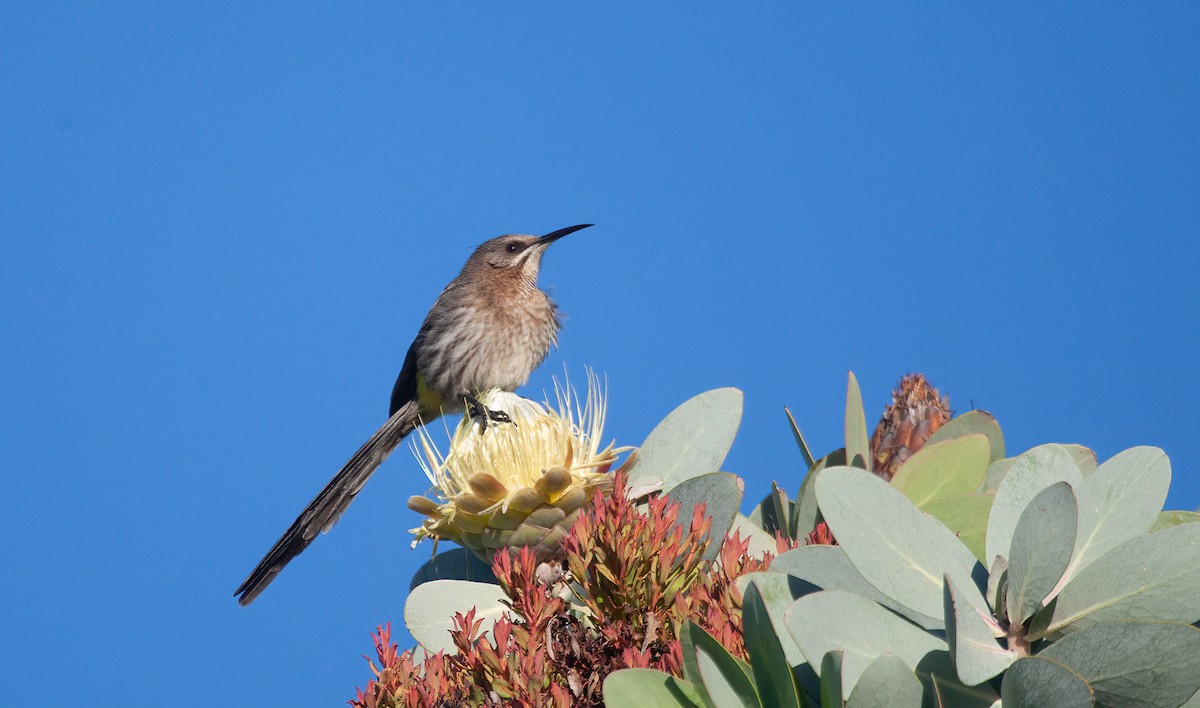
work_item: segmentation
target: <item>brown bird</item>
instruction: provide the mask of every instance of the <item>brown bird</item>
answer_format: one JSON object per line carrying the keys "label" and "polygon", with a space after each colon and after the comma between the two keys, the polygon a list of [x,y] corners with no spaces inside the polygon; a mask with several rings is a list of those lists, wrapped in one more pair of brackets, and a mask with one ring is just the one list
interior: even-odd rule
{"label": "brown bird", "polygon": [[390,416],[383,426],[359,449],[306,508],[234,593],[242,606],[250,604],[292,559],[302,552],[320,532],[328,532],[374,471],[411,431],[422,424],[450,412],[469,410],[486,431],[487,421],[509,422],[505,412],[486,409],[475,396],[494,388],[512,391],[524,384],[556,342],[560,325],[555,304],[536,284],[542,257],[550,243],[592,224],[582,224],[558,230],[543,236],[504,235],[485,242],[471,254],[459,275],[447,285],[432,306],[406,356],[391,395]]}

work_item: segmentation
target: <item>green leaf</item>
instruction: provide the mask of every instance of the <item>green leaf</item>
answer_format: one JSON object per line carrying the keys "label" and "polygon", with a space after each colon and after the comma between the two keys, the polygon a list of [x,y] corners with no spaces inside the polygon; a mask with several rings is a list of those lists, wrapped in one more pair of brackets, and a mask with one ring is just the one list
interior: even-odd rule
{"label": "green leaf", "polygon": [[749,518],[739,513],[735,515],[728,533],[731,537],[735,532],[740,533],[741,537],[749,540],[748,552],[752,557],[761,558],[767,553],[775,554],[777,550],[775,539]]}
{"label": "green leaf", "polygon": [[1097,469],[1097,457],[1094,451],[1081,445],[1075,444],[1063,444],[1062,447],[1070,454],[1082,476],[1088,476]]}
{"label": "green leaf", "polygon": [[1002,683],[1002,698],[1006,707],[1020,708],[1050,706],[1057,708],[1092,708],[1094,696],[1093,690],[1082,678],[1063,665],[1039,656],[1022,658],[1012,665],[1006,673]]}
{"label": "green leaf", "polygon": [[1184,524],[1134,538],[1109,552],[1083,570],[1062,589],[1052,606],[1053,618],[1046,631],[1051,639],[1102,622],[1126,620],[1153,620],[1188,623],[1200,620],[1200,525]]}
{"label": "green leaf", "polygon": [[707,708],[713,708],[713,703],[703,685],[703,678],[700,674],[694,637],[704,630],[690,620],[680,625],[679,636],[682,658],[682,670],[684,678],[696,691],[703,705]]}
{"label": "green leaf", "polygon": [[629,474],[630,483],[654,479],[663,481],[662,491],[667,491],[686,479],[718,471],[733,442],[741,419],[743,404],[742,392],[734,388],[720,388],[703,393],[687,401],[674,410],[656,426],[639,449],[638,457]]}
{"label": "green leaf", "polygon": [[689,478],[680,482],[667,493],[668,498],[680,504],[677,523],[685,526],[689,524],[695,507],[701,503],[705,504],[704,513],[713,519],[709,536],[711,541],[704,555],[704,560],[712,560],[717,557],[722,542],[731,527],[741,501],[744,484],[740,478],[730,473],[716,472]]}
{"label": "green leaf", "polygon": [[946,497],[931,502],[922,510],[938,520],[958,538],[981,563],[985,560],[985,547],[987,526],[994,497],[990,494],[972,494],[956,497]]}
{"label": "green leaf", "polygon": [[821,661],[820,683],[821,703],[822,708],[840,708],[843,704],[842,669],[844,654],[840,651],[832,651],[825,655]]}
{"label": "green leaf", "polygon": [[923,685],[927,704],[952,708],[997,708],[999,697],[988,682],[975,686],[966,686],[957,679],[956,672],[948,652],[934,652],[927,655],[914,672]]}
{"label": "green leaf", "polygon": [[1096,705],[1129,708],[1180,705],[1200,689],[1200,630],[1189,625],[1154,622],[1125,621],[1097,624],[1074,633],[1049,646],[1036,656],[1066,666],[1088,683],[1096,693]]}
{"label": "green leaf", "polygon": [[678,678],[657,670],[640,668],[617,670],[609,674],[604,681],[602,689],[605,705],[611,708],[691,708],[701,705],[693,687]]}
{"label": "green leaf", "polygon": [[989,444],[989,461],[993,462],[1002,459],[1005,453],[1005,444],[1003,434],[997,421],[989,412],[981,410],[973,410],[954,418],[933,433],[926,442],[926,446],[968,435],[982,434],[987,437]]}
{"label": "green leaf", "polygon": [[921,684],[912,671],[899,657],[891,654],[885,654],[878,657],[867,666],[846,702],[846,708],[920,708],[923,700],[923,690]]}
{"label": "green leaf", "polygon": [[942,593],[943,575],[950,575],[972,605],[984,609],[985,604],[972,578],[977,561],[968,549],[940,523],[927,517],[899,492],[878,477],[852,468],[843,467],[826,469],[815,483],[819,504],[834,536],[856,569],[869,583],[897,603],[927,617],[938,618],[943,612]]}
{"label": "green leaf", "polygon": [[750,518],[758,523],[763,531],[771,535],[778,532],[788,538],[795,538],[795,531],[791,526],[795,505],[787,496],[786,492],[779,488],[776,483],[772,481],[772,491],[760,502],[754,507]]}
{"label": "green leaf", "polygon": [[1006,604],[1007,588],[1006,590],[1008,563],[1007,559],[999,557],[994,560],[990,570],[986,587],[986,599],[989,606],[997,609]]}
{"label": "green leaf", "polygon": [[945,580],[944,599],[946,623],[946,636],[957,675],[964,684],[970,686],[977,685],[1001,673],[1018,658],[1017,654],[1000,646],[996,637],[1004,635],[998,624],[990,616],[986,617],[960,599],[952,582],[947,576]]}
{"label": "green leaf", "polygon": [[1076,485],[1076,495],[1079,501],[1079,530],[1074,553],[1064,577],[1069,579],[1107,552],[1121,543],[1146,533],[1154,523],[1165,501],[1171,478],[1170,462],[1162,449],[1151,447],[1135,447],[1117,454]]}
{"label": "green leaf", "polygon": [[1183,524],[1200,522],[1200,513],[1176,510],[1161,511],[1150,529],[1151,533],[1167,528]]}
{"label": "green leaf", "polygon": [[848,466],[864,469],[869,471],[872,467],[869,449],[869,439],[861,394],[857,380],[852,371],[848,373],[847,399],[845,417],[846,454],[848,461]]}
{"label": "green leaf", "polygon": [[475,619],[483,620],[482,631],[488,632],[497,620],[508,612],[508,607],[501,602],[508,598],[497,584],[455,580],[434,580],[421,584],[411,590],[405,604],[404,613],[405,625],[416,641],[431,654],[439,651],[456,652],[449,632],[453,626],[453,618],[456,613],[464,614],[472,608],[476,608]]}
{"label": "green leaf", "polygon": [[928,504],[941,499],[973,494],[983,480],[988,466],[989,442],[987,437],[981,434],[973,434],[954,438],[931,444],[927,443],[902,465],[891,482],[894,487],[902,492],[919,508],[925,510]]}
{"label": "green leaf", "polygon": [[804,462],[805,469],[811,469],[815,462],[814,458],[794,418],[789,409],[785,406],[784,411]]}
{"label": "green leaf", "polygon": [[764,604],[776,638],[782,649],[786,661],[789,667],[795,666],[805,663],[805,657],[786,628],[785,617],[786,611],[797,598],[815,591],[815,586],[783,573],[768,571],[747,573],[738,577],[734,582],[744,597],[752,584],[756,587]]}
{"label": "green leaf", "polygon": [[763,598],[756,584],[751,582],[744,593],[742,610],[743,622],[743,636],[759,695],[764,705],[782,708],[800,708],[800,699],[784,649],[776,633]]}
{"label": "green leaf", "polygon": [[770,567],[772,572],[783,573],[809,584],[815,589],[848,591],[873,601],[906,617],[926,629],[941,629],[944,625],[941,613],[933,617],[916,612],[895,602],[868,582],[854,567],[841,546],[814,545],[793,549],[775,558]]}
{"label": "green leaf", "polygon": [[751,677],[738,662],[719,642],[697,625],[689,621],[696,660],[696,666],[701,677],[703,686],[702,699],[707,696],[714,708],[760,708],[761,704]]}
{"label": "green leaf", "polygon": [[806,475],[797,494],[795,526],[800,537],[812,532],[821,520],[820,512],[815,493],[815,480],[823,470],[830,467],[846,465],[845,449],[839,449],[818,460]]}
{"label": "green leaf", "polygon": [[1076,539],[1078,510],[1076,498],[1071,487],[1065,482],[1058,482],[1039,492],[1020,516],[1013,535],[1009,560],[1007,605],[1009,621],[1022,624],[1049,601],[1070,560]]}
{"label": "green leaf", "polygon": [[831,651],[844,651],[842,680],[844,691],[851,692],[865,669],[876,657],[887,653],[896,654],[913,670],[929,652],[948,651],[946,643],[867,599],[852,593],[841,591],[823,591],[800,597],[784,615],[787,628],[810,664],[815,664]]}
{"label": "green leaf", "polygon": [[995,493],[1003,479],[1016,461],[1016,457],[1011,458],[1006,458],[992,462],[989,465],[982,488],[977,491]]}
{"label": "green leaf", "polygon": [[457,580],[465,580],[495,584],[496,580],[490,565],[481,560],[472,552],[464,548],[455,548],[436,555],[424,564],[414,575],[410,584],[410,590],[423,583],[438,579]]}
{"label": "green leaf", "polygon": [[1050,485],[1064,481],[1074,486],[1080,482],[1082,478],[1070,454],[1061,445],[1049,444],[1033,448],[1017,458],[999,486],[990,513],[986,538],[986,559],[989,564],[997,556],[1009,558],[1013,532],[1022,513],[1037,494]]}

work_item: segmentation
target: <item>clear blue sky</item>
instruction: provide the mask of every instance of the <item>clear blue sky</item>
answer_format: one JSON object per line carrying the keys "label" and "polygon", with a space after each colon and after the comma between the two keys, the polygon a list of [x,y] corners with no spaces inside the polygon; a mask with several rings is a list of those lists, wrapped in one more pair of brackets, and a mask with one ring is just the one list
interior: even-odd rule
{"label": "clear blue sky", "polygon": [[406,450],[387,462],[332,534],[321,538],[249,609],[237,607],[231,591],[340,464],[384,418],[393,379],[424,312],[476,243],[503,232],[543,232],[584,221],[598,224],[553,246],[542,275],[568,316],[560,347],[525,390],[538,396],[565,363],[580,379],[585,364],[608,374],[611,434],[634,445],[677,403],[707,388],[736,385],[747,393],[743,429],[726,463],[759,498],[774,478],[795,489],[801,466],[781,411],[788,404],[819,451],[839,446],[846,369],[857,373],[874,416],[900,374],[919,369],[950,394],[955,409],[986,408],[1000,417],[1013,451],[1050,441],[1087,443],[1104,457],[1141,443],[1163,446],[1174,461],[1173,507],[1200,505],[1195,405],[1199,399],[1200,5],[1189,3],[869,6],[857,4],[542,6],[366,4],[3,3],[0,7],[0,461],[5,506],[0,551],[0,704],[336,706],[367,680],[368,631],[386,619],[399,624],[409,578],[430,549],[409,550],[407,498],[427,486]]}

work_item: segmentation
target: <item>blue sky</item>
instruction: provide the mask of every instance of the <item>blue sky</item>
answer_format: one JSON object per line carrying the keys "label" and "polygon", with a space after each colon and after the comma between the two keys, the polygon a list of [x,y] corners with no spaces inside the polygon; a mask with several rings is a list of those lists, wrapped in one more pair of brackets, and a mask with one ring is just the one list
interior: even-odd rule
{"label": "blue sky", "polygon": [[902,373],[923,370],[960,411],[983,407],[999,417],[1014,452],[1045,442],[1082,442],[1106,457],[1135,444],[1161,445],[1174,461],[1172,508],[1200,506],[1199,445],[1189,410],[1199,398],[1200,294],[1195,226],[1200,220],[1200,7],[1193,3],[875,6],[854,4],[553,6],[354,5],[8,3],[0,6],[0,379],[3,477],[0,704],[336,705],[367,680],[368,631],[383,620],[400,624],[408,580],[430,549],[409,550],[407,498],[428,486],[407,451],[389,459],[332,534],[318,539],[250,609],[237,607],[231,591],[339,465],[384,419],[392,382],[425,311],[477,242],[504,232],[542,233],[581,221],[598,224],[551,248],[541,277],[568,316],[560,346],[524,390],[538,396],[556,372],[595,367],[610,381],[609,434],[634,445],[675,405],[706,388],[735,385],[746,392],[744,425],[726,464],[760,498],[773,478],[794,490],[802,470],[781,410],[789,405],[817,451],[839,447],[846,370],[856,371],[873,417]]}

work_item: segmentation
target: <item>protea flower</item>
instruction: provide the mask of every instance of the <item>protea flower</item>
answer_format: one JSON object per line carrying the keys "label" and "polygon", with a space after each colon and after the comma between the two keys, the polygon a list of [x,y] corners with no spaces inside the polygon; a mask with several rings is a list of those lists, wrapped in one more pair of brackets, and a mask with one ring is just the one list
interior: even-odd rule
{"label": "protea flower", "polygon": [[451,436],[448,452],[443,456],[424,427],[419,432],[420,451],[413,451],[431,482],[439,501],[416,495],[408,499],[409,508],[428,517],[414,532],[414,545],[426,537],[456,541],[489,563],[497,550],[507,547],[532,547],[542,560],[558,553],[561,542],[592,494],[612,488],[609,471],[619,454],[632,448],[599,447],[605,416],[605,400],[596,376],[589,371],[586,401],[581,402],[569,385],[555,386],[556,405],[541,404],[509,392],[491,391],[478,398],[489,409],[505,411],[513,423],[490,423],[481,435],[478,424],[465,415]]}
{"label": "protea flower", "polygon": [[919,373],[904,375],[893,391],[893,401],[884,412],[871,438],[870,447],[874,457],[872,469],[878,476],[890,481],[902,464],[923,446],[926,440],[951,418],[948,400]]}

